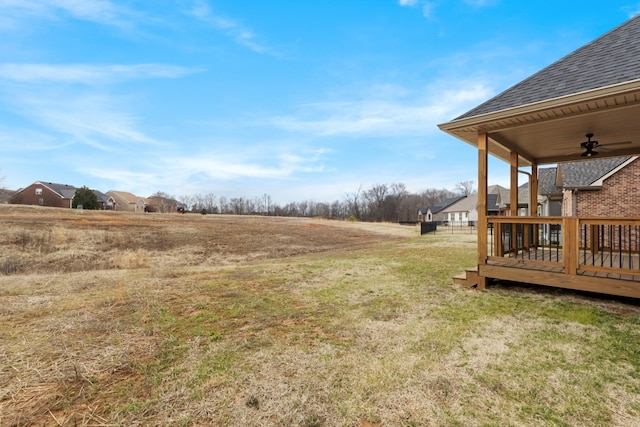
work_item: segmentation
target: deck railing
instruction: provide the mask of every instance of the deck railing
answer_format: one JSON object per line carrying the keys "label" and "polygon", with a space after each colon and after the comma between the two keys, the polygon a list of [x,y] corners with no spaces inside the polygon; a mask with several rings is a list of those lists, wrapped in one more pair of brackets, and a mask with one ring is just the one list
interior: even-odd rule
{"label": "deck railing", "polygon": [[580,251],[578,255],[579,268],[586,271],[609,273],[640,275],[640,220],[625,218],[614,219],[604,218],[585,218],[579,220],[579,243]]}
{"label": "deck railing", "polygon": [[583,274],[600,275],[615,274],[640,276],[640,218],[516,217],[487,217],[487,256],[485,262],[514,263],[561,270],[567,274],[575,275],[579,271]]}

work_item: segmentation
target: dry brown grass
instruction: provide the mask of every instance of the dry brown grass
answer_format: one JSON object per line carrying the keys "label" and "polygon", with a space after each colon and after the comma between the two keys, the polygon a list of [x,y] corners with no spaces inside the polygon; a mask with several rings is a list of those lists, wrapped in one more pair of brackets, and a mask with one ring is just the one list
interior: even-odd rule
{"label": "dry brown grass", "polygon": [[475,238],[462,234],[418,237],[416,228],[385,224],[365,224],[302,219],[182,215],[133,215],[0,206],[0,259],[13,266],[0,273],[0,425],[211,425],[316,426],[529,425],[638,425],[640,418],[639,308],[634,302],[595,298],[578,294],[500,285],[485,293],[452,287],[450,277],[474,262]]}

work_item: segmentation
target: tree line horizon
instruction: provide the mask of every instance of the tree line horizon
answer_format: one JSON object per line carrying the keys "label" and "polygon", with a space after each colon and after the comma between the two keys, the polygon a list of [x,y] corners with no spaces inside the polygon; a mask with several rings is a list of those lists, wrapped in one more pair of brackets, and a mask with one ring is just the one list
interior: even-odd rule
{"label": "tree line horizon", "polygon": [[455,190],[430,188],[416,193],[409,192],[404,183],[375,184],[367,189],[359,188],[354,192],[347,193],[343,200],[336,200],[332,202],[319,202],[312,200],[292,202],[282,205],[275,203],[269,193],[253,198],[217,196],[213,193],[186,195],[175,197],[163,192],[156,192],[151,197],[158,197],[175,200],[183,204],[187,212],[196,212],[209,214],[257,215],[295,217],[319,217],[376,222],[416,222],[419,209],[435,206],[446,199],[458,196],[467,196],[475,193],[475,181],[462,181],[455,184]]}

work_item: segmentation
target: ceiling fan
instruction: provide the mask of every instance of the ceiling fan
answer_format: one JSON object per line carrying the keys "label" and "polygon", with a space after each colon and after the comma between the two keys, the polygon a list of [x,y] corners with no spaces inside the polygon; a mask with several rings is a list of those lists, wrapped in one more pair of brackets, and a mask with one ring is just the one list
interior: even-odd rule
{"label": "ceiling fan", "polygon": [[587,133],[585,136],[587,137],[587,141],[585,141],[580,144],[581,148],[585,150],[581,155],[583,157],[592,157],[598,154],[598,151],[594,151],[597,148],[603,151],[609,151],[609,147],[619,145],[631,144],[631,141],[626,141],[607,144],[601,144],[597,141],[591,139],[595,135],[592,133]]}

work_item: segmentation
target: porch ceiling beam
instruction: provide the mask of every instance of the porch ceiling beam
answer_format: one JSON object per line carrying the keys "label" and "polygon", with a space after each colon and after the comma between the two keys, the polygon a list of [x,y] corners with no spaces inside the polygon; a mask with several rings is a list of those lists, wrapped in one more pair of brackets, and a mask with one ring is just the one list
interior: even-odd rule
{"label": "porch ceiling beam", "polygon": [[489,138],[505,148],[510,152],[516,152],[520,158],[527,161],[531,164],[535,163],[535,158],[530,153],[523,149],[516,146],[516,144],[498,134],[489,134]]}

